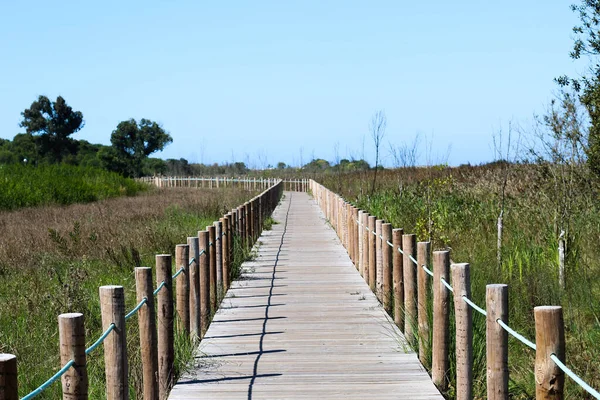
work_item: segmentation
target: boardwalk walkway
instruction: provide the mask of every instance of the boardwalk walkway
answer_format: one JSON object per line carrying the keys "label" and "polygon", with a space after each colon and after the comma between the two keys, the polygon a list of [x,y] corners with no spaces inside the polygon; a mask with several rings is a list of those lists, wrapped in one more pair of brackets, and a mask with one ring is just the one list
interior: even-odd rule
{"label": "boardwalk walkway", "polygon": [[262,234],[257,259],[244,264],[243,278],[232,285],[198,350],[195,369],[181,378],[171,392],[170,399],[368,399],[443,399],[420,364],[415,354],[408,351],[401,333],[389,318],[354,267],[334,232],[327,224],[317,205],[306,193],[288,192],[274,213],[274,219],[280,223]]}

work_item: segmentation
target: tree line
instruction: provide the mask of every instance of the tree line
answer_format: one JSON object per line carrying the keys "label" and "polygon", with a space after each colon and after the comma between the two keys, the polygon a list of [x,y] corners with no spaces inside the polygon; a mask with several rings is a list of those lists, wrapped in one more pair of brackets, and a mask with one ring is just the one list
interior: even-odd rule
{"label": "tree line", "polygon": [[30,106],[21,113],[22,118],[20,125],[26,132],[15,135],[12,141],[0,138],[0,164],[15,164],[42,165],[63,163],[101,168],[119,173],[125,176],[134,177],[155,173],[156,169],[164,168],[166,162],[160,159],[155,159],[148,157],[157,151],[163,150],[165,146],[172,142],[172,138],[168,132],[156,122],[143,118],[138,121],[131,119],[120,122],[111,134],[111,145],[107,146],[74,139],[72,135],[82,129],[85,125],[83,113],[75,110],[59,95],[54,102],[41,94]]}

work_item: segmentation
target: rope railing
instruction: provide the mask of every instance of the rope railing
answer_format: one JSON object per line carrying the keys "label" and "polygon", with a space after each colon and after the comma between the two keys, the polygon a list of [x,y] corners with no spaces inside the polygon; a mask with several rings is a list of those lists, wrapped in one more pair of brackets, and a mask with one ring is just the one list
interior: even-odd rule
{"label": "rope railing", "polygon": [[[218,284],[224,294],[229,289],[231,268],[235,259],[234,245],[241,245],[249,249],[258,238],[263,227],[264,220],[276,207],[283,191],[282,180],[270,180],[273,184],[257,196],[225,215],[213,224],[217,234],[208,240],[209,229],[199,232],[197,237],[186,245],[178,245],[175,252],[179,269],[171,275],[173,265],[170,253],[157,256],[157,279],[161,283],[152,291],[152,272],[150,268],[141,267],[135,269],[137,292],[145,294],[132,310],[124,315],[124,291],[122,286],[100,286],[100,298],[102,319],[108,316],[114,320],[93,344],[86,349],[71,338],[84,336],[83,315],[78,313],[64,314],[59,315],[59,323],[64,320],[69,332],[60,332],[61,348],[72,348],[75,358],[66,362],[62,367],[40,386],[21,399],[28,400],[40,394],[65,374],[79,373],[80,368],[86,368],[85,363],[81,365],[76,364],[77,354],[89,354],[104,343],[106,354],[113,354],[116,365],[126,364],[126,347],[122,346],[125,339],[125,328],[119,324],[125,323],[135,315],[139,315],[140,331],[140,341],[148,343],[148,338],[142,337],[142,325],[147,333],[153,325],[158,332],[158,338],[172,341],[162,346],[163,352],[170,348],[174,350],[173,336],[162,331],[173,328],[173,315],[169,315],[167,303],[174,302],[173,290],[171,282],[181,276],[188,276],[184,272],[198,262],[198,258],[216,250],[217,257],[206,258],[203,262],[209,262],[211,270],[216,262],[222,273],[220,281],[206,281],[200,290],[206,293]],[[208,314],[199,308],[191,309],[189,280],[177,280],[177,311],[182,321],[202,321],[202,332],[200,325],[183,327],[189,337],[202,337],[210,322],[210,313],[216,310],[217,305],[211,304],[202,307],[209,310]],[[7,370],[3,377],[11,380],[0,387],[0,398],[17,398],[17,372],[15,368],[14,373]],[[143,367],[144,375],[143,383],[151,385],[158,378],[160,390],[166,391],[172,378]],[[107,377],[107,390],[115,393],[127,389],[127,370],[120,369],[119,374],[112,374],[111,383]],[[142,354],[142,359],[152,359],[151,353],[157,353],[158,349],[148,344],[140,347],[142,352],[149,352],[146,357]],[[67,390],[77,390],[88,385],[87,380],[74,380]],[[12,358],[0,357],[0,371],[7,365],[4,360],[15,359],[9,354]],[[192,258],[188,257],[190,249],[202,247]],[[114,341],[104,342],[111,333],[118,335]],[[144,305],[148,305],[148,312],[138,314]],[[155,295],[157,299],[159,314],[155,314]],[[170,295],[158,295],[167,288]],[[108,360],[104,366],[108,370],[116,366],[108,365]],[[78,368],[78,372],[69,371],[72,366]],[[149,322],[153,318],[158,319],[155,325]],[[166,398],[167,394],[160,392],[160,398]],[[166,354],[161,353],[160,357],[167,358]],[[106,348],[108,342],[111,347]]]}
{"label": "rope railing", "polygon": [[[369,279],[371,286],[373,283],[372,270],[369,274],[368,268],[373,268],[370,265],[371,261],[363,256],[364,246],[368,246],[366,250],[369,255],[372,251],[376,251],[376,258],[380,257],[379,246],[379,242],[373,243],[371,240],[363,239],[362,231],[373,233],[375,237],[379,238],[393,250],[395,249],[407,259],[414,263],[417,268],[420,267],[428,276],[435,277],[433,269],[428,268],[427,263],[421,263],[410,253],[415,250],[412,246],[409,250],[397,247],[388,239],[390,234],[383,226],[383,234],[379,231],[380,227],[374,228],[369,228],[366,223],[366,216],[372,218],[373,216],[361,210],[357,207],[347,202],[342,198],[316,182],[311,181],[311,191],[316,194],[315,198],[318,204],[322,207],[327,219],[333,218],[332,225],[339,235],[343,245],[347,247],[350,257],[355,263],[361,274],[364,272],[365,279]],[[600,393],[593,388],[580,377],[567,367],[561,359],[564,355],[558,355],[554,353],[550,356],[551,361],[583,389],[596,399],[600,400]],[[512,337],[531,349],[536,350],[536,344],[529,340],[509,326],[507,323],[500,318],[496,318],[495,322]],[[461,287],[461,295],[454,297],[463,301],[467,306],[483,316],[487,317],[491,309],[486,310],[478,305],[466,295],[462,295],[464,293],[465,287],[470,288],[470,283],[467,277],[466,284],[462,282]],[[549,324],[556,326],[560,320],[560,330],[564,329],[562,322],[562,309],[559,307],[536,307],[536,322],[538,318],[538,310],[540,318],[554,318],[554,315],[561,315],[556,324]],[[439,281],[448,291],[456,295],[455,290],[444,276],[440,276]],[[438,375],[437,382],[435,376],[431,376],[435,384],[444,387],[445,378]],[[490,290],[499,289],[506,288],[506,285],[490,285]],[[405,303],[402,313],[407,315],[407,320],[409,314],[408,303]],[[386,297],[385,295],[380,295],[378,291],[376,294],[380,301]],[[391,263],[389,255],[386,262],[386,256],[382,254],[384,262]],[[404,327],[412,332],[412,327],[406,323]],[[456,264],[456,266],[465,266],[468,270],[468,264]],[[376,270],[376,279],[380,279],[378,275],[380,272]],[[419,346],[419,357],[421,360],[421,346]],[[421,293],[419,290],[419,302],[421,302]],[[414,309],[415,314],[412,318],[416,318],[416,308]],[[351,228],[351,225],[356,225],[358,228]],[[553,335],[548,332],[544,332],[542,334]],[[418,274],[418,280],[423,279]],[[497,304],[491,307],[498,307],[500,305]],[[550,313],[558,310],[557,314]],[[546,364],[545,368],[552,368]],[[454,264],[449,258],[449,263]],[[491,308],[492,312],[498,312]],[[422,322],[419,318],[419,326]],[[400,321],[405,320],[402,316]],[[553,375],[548,372],[547,376]],[[411,299],[412,294],[407,297]],[[412,286],[410,290],[415,290]],[[536,323],[536,329],[538,329],[537,322]],[[385,304],[382,305],[388,309]],[[381,262],[377,259],[377,263]],[[383,272],[385,277],[385,269]],[[448,276],[448,272],[444,273]]]}

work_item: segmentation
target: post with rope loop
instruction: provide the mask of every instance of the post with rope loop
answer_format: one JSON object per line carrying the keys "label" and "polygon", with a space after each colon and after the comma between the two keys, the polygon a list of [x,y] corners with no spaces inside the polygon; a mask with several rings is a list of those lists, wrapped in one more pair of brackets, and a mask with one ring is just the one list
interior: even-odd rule
{"label": "post with rope loop", "polygon": [[152,278],[152,270],[148,267],[135,267],[136,291],[136,298],[139,303],[146,298],[146,304],[138,310],[138,320],[142,369],[142,378],[144,399],[153,400],[158,400],[158,382],[157,378],[158,374],[157,337],[156,324],[156,313],[154,305],[154,300]]}
{"label": "post with rope loop", "polygon": [[364,274],[362,268],[364,260],[363,239],[363,231],[364,231],[362,223],[364,212],[363,210],[358,210],[357,215],[356,229],[358,249],[358,255],[356,265],[355,265],[361,276]]}
{"label": "post with rope loop", "polygon": [[209,236],[208,231],[198,231],[199,242],[199,246],[201,254],[199,257],[199,275],[200,309],[200,318],[201,322],[200,335],[200,339],[202,339],[208,328],[211,316],[210,295],[210,279],[209,256],[208,254],[209,250]]}
{"label": "post with rope loop", "polygon": [[217,299],[217,290],[216,253],[216,242],[215,227],[212,225],[205,227],[208,232],[209,238],[209,248],[208,252],[209,256],[209,266],[210,288],[210,299],[211,309],[214,310],[216,309]]}
{"label": "post with rope loop", "polygon": [[408,343],[415,348],[417,344],[416,341],[417,315],[418,311],[417,306],[417,267],[411,259],[416,257],[416,235],[412,234],[403,234],[403,272],[404,294],[404,306],[405,314],[404,333]]}
{"label": "post with rope loop", "polygon": [[252,224],[251,215],[251,207],[249,202],[246,202],[243,207],[244,209],[244,229],[245,227],[244,236],[244,242],[247,249],[251,248],[252,245],[251,240],[251,229]]}
{"label": "post with rope loop", "polygon": [[199,244],[198,237],[188,237],[187,241],[189,248],[189,279],[190,287],[189,304],[190,336],[192,340],[197,340],[200,336],[201,327],[200,316],[200,298],[199,261],[200,257],[199,252]]}
{"label": "post with rope loop", "polygon": [[363,211],[361,222],[362,241],[362,245],[363,253],[362,260],[360,268],[360,272],[364,279],[367,283],[369,282],[368,278],[368,274],[369,268],[368,269],[369,261],[369,232],[365,229],[368,225],[369,212]]}
{"label": "post with rope loop", "polygon": [[562,307],[558,306],[542,306],[534,308],[536,348],[535,370],[536,396],[536,400],[562,400],[564,396],[564,373],[551,358],[554,354],[560,361],[564,362],[565,358],[565,347],[564,324]]}
{"label": "post with rope loop", "polygon": [[73,360],[74,364],[61,376],[63,399],[74,399],[88,400],[88,382],[85,347],[85,337],[84,316],[80,313],[68,313],[59,315],[58,319],[60,348],[60,361],[62,366]]}
{"label": "post with rope loop", "polygon": [[375,293],[376,289],[376,246],[374,233],[375,231],[376,220],[376,216],[369,215],[368,220],[368,232],[367,230],[369,253],[369,262],[367,278],[367,282],[371,290]]}
{"label": "post with rope loop", "polygon": [[220,218],[220,223],[222,227],[221,248],[222,270],[222,292],[224,296],[228,289],[229,285],[229,272],[230,268],[229,263],[230,263],[229,252],[229,222],[228,213],[224,217]]}
{"label": "post with rope loop", "polygon": [[433,251],[433,323],[432,346],[432,378],[433,382],[439,390],[443,392],[447,390],[448,386],[449,356],[449,324],[450,304],[449,300],[450,296],[449,290],[442,284],[441,280],[449,281],[450,255],[450,251]]}
{"label": "post with rope loop", "polygon": [[235,217],[233,212],[227,213],[228,227],[227,234],[228,256],[228,268],[229,266],[228,272],[225,278],[226,280],[226,291],[229,289],[231,276],[231,270],[234,263],[234,246],[235,224]]}
{"label": "post with rope loop", "polygon": [[382,304],[383,301],[383,270],[382,247],[382,227],[384,220],[380,219],[376,219],[375,232],[375,240],[376,262],[376,296]]}
{"label": "post with rope loop", "polygon": [[403,305],[404,299],[403,263],[403,255],[398,251],[403,249],[402,244],[403,228],[392,229],[392,242],[393,246],[392,253],[392,268],[393,286],[394,308],[394,321],[401,331],[404,332],[404,309]]}
{"label": "post with rope loop", "polygon": [[430,334],[429,318],[428,318],[430,283],[429,276],[422,266],[430,267],[431,263],[430,255],[431,253],[431,246],[430,242],[419,242],[417,245],[417,286],[418,308],[418,321],[419,343],[419,359],[423,365],[428,369],[431,365],[428,356],[430,348],[430,344],[429,340]]}
{"label": "post with rope loop", "polygon": [[125,312],[124,291],[123,286],[108,285],[110,286],[101,286],[99,290],[102,319],[102,328],[105,332],[114,323],[114,328],[111,333],[107,336],[103,343],[104,349],[106,384],[106,400],[119,400],[128,399],[128,371],[125,320]]}
{"label": "post with rope loop", "polygon": [[0,398],[7,400],[18,400],[18,386],[17,363],[16,355],[4,353],[0,353]]}
{"label": "post with rope loop", "polygon": [[508,357],[508,333],[497,322],[499,319],[508,325],[508,286],[504,284],[491,284],[486,286],[486,348],[487,376],[487,400],[503,400],[509,398],[508,385],[509,380]]}
{"label": "post with rope loop", "polygon": [[177,277],[176,284],[176,308],[179,319],[178,324],[178,331],[182,332],[189,337],[190,331],[190,310],[189,306],[190,302],[189,271],[189,251],[190,249],[188,244],[181,244],[176,246],[176,259],[175,264],[177,272],[183,269],[183,272]]}
{"label": "post with rope loop", "polygon": [[456,332],[456,400],[470,400],[473,398],[472,394],[473,374],[472,370],[473,356],[473,337],[472,310],[470,306],[464,301],[463,297],[471,298],[470,279],[470,267],[468,263],[451,264],[452,283],[454,290],[454,300]]}
{"label": "post with rope loop", "polygon": [[174,383],[174,328],[173,323],[174,317],[172,283],[172,258],[170,254],[161,254],[156,256],[156,273],[157,287],[164,283],[163,288],[158,292],[157,297],[158,323],[157,321],[158,375],[159,397],[160,400],[166,399],[171,388]]}
{"label": "post with rope loop", "polygon": [[392,239],[392,227],[391,223],[384,223],[382,226],[382,233],[383,237],[382,242],[382,269],[383,273],[382,282],[382,286],[383,290],[382,299],[383,306],[388,315],[393,316],[393,291],[392,282],[393,278],[392,275],[393,271],[392,260],[392,253],[393,249],[388,245]]}

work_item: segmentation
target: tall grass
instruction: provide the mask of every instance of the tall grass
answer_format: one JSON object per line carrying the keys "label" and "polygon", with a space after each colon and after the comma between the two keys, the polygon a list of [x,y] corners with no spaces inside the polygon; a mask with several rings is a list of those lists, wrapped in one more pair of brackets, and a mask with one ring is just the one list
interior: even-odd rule
{"label": "tall grass", "polygon": [[[509,284],[509,325],[531,339],[535,338],[533,308],[540,305],[562,305],[565,319],[567,364],[594,387],[600,387],[600,368],[596,360],[600,357],[600,303],[596,300],[600,294],[600,249],[597,245],[600,223],[600,208],[593,199],[598,198],[589,182],[584,182],[577,188],[570,228],[572,235],[569,244],[566,290],[561,289],[558,280],[558,260],[555,197],[559,195],[555,192],[553,183],[538,173],[537,166],[517,166],[510,178],[504,225],[503,254],[502,263],[498,265],[496,255],[496,227],[499,210],[498,191],[502,177],[497,169],[483,167],[411,169],[385,172],[378,177],[379,188],[372,196],[367,189],[372,178],[365,174],[349,174],[333,178],[325,177],[320,181],[330,188],[339,187],[342,195],[362,208],[409,233],[415,233],[420,241],[431,241],[434,250],[451,249],[451,258],[456,262],[470,262],[473,301],[485,307],[485,285],[495,283]],[[514,339],[509,339],[510,392],[513,399],[530,399],[536,397],[533,370],[535,353]],[[485,398],[485,319],[474,311],[474,369],[475,393],[478,398]],[[567,380],[567,399],[589,398],[576,384]],[[451,364],[449,397],[454,398],[455,365]],[[452,347],[454,338],[452,326]]]}
{"label": "tall grass", "polygon": [[126,195],[130,196],[146,189],[147,186],[115,173],[97,168],[76,166],[61,164],[38,166],[17,165],[0,165],[0,209],[11,210],[26,207],[55,204],[62,205],[77,203],[86,203],[108,198]]}
{"label": "tall grass", "polygon": [[[126,311],[131,310],[136,305],[134,268],[138,266],[153,266],[158,253],[173,254],[176,244],[186,243],[186,238],[219,218],[227,210],[248,200],[254,193],[231,189],[205,191],[194,189],[152,190],[137,197],[123,197],[89,204],[58,207],[29,208],[11,212],[0,212],[0,224],[8,234],[0,237],[0,352],[17,354],[19,365],[19,395],[23,396],[37,387],[59,369],[57,315],[67,312],[81,312],[85,315],[86,341],[88,346],[102,333],[98,289],[100,285],[121,284],[125,290]],[[138,326],[135,316],[126,323],[131,398],[142,398],[141,371]],[[92,400],[105,398],[104,356],[101,346],[88,356],[89,396]],[[184,372],[192,354],[192,345],[184,335],[176,335],[176,375]],[[60,383],[56,383],[37,398],[44,399],[61,398]],[[236,263],[240,265],[242,253],[236,249]]]}

